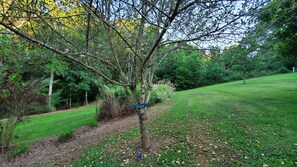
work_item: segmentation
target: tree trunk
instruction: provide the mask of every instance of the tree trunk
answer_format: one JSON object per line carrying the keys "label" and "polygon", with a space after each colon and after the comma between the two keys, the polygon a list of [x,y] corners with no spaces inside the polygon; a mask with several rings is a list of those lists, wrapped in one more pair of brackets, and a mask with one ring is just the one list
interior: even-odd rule
{"label": "tree trunk", "polygon": [[143,108],[139,110],[138,114],[140,126],[141,140],[141,145],[142,149],[147,150],[150,148],[150,143],[148,127],[148,120],[146,110],[147,109]]}
{"label": "tree trunk", "polygon": [[52,103],[52,90],[53,86],[54,72],[52,71],[50,75],[49,91],[48,95],[49,99],[48,102],[50,106]]}
{"label": "tree trunk", "polygon": [[88,105],[88,91],[85,91],[85,105]]}
{"label": "tree trunk", "polygon": [[246,69],[244,70],[243,79],[243,84],[246,84],[246,78],[247,74],[246,73]]}
{"label": "tree trunk", "polygon": [[[138,114],[140,126],[141,140],[141,145],[142,149],[146,150],[150,149],[150,142],[149,135],[148,124],[148,120],[146,110],[145,108],[140,108]],[[141,84],[141,93],[140,102],[142,105],[145,101],[145,84]]]}

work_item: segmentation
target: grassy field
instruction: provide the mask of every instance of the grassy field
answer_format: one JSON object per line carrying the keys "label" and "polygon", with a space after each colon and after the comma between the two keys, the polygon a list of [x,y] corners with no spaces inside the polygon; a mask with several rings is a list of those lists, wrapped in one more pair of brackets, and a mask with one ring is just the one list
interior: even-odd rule
{"label": "grassy field", "polygon": [[153,147],[152,152],[148,153],[142,153],[143,158],[140,160],[135,160],[135,153],[139,150],[137,142],[139,141],[139,129],[133,129],[99,143],[96,148],[90,148],[85,150],[81,158],[73,162],[73,166],[138,166],[142,165],[147,166],[297,166],[297,74],[285,74],[256,78],[247,80],[247,84],[242,84],[242,81],[227,83],[190,90],[177,92],[173,99],[175,103],[173,107],[159,118],[149,123]]}
{"label": "grassy field", "polygon": [[93,105],[91,106],[83,107],[65,111],[61,112],[56,112],[32,116],[24,118],[24,122],[20,123],[16,128],[14,132],[13,137],[12,144],[18,144],[24,142],[31,142],[39,140],[45,138],[59,135],[60,133],[69,131],[70,130],[74,130],[82,126],[94,123],[95,111],[95,106]]}

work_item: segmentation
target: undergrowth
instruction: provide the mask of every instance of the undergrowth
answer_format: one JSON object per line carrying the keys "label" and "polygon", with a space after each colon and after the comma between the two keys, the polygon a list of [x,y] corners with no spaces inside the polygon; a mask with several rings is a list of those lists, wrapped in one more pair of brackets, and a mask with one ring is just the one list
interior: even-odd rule
{"label": "undergrowth", "polygon": [[72,138],[74,134],[74,130],[69,130],[64,132],[63,132],[58,135],[58,141],[60,142],[64,142]]}
{"label": "undergrowth", "polygon": [[24,144],[22,144],[14,148],[11,148],[6,154],[6,155],[8,159],[11,158],[15,157],[19,155],[28,151],[29,150],[29,146]]}

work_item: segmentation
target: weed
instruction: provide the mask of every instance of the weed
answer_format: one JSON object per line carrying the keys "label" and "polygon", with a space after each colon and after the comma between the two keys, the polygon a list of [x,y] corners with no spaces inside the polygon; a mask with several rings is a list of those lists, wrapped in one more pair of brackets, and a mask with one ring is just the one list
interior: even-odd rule
{"label": "weed", "polygon": [[90,122],[87,124],[91,127],[97,127],[98,125],[98,123],[95,119]]}
{"label": "weed", "polygon": [[67,140],[68,140],[73,137],[74,133],[74,130],[68,130],[70,131],[66,131],[64,132],[59,134],[58,136],[58,140],[59,142],[63,142]]}
{"label": "weed", "polygon": [[29,149],[28,145],[22,144],[18,146],[14,148],[13,148],[9,151],[6,153],[7,158],[9,158],[16,157],[16,156],[21,154],[27,152]]}

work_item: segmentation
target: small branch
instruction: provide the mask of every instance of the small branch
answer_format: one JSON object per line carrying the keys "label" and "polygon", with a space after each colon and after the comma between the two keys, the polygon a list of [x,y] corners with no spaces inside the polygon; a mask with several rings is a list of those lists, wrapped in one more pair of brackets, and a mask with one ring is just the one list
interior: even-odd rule
{"label": "small branch", "polygon": [[97,17],[105,24],[113,30],[126,44],[137,57],[142,61],[142,58],[135,52],[133,48],[129,43],[122,35],[117,29],[116,31],[116,28],[111,25],[105,20],[95,11],[91,8],[87,6],[82,2],[79,2],[84,6],[86,6],[88,10],[89,10]]}
{"label": "small branch", "polygon": [[68,51],[67,48],[64,52],[53,47],[47,44],[25,34],[18,30],[13,28],[5,23],[1,21],[0,24],[1,25],[9,30],[13,32],[17,35],[24,38],[29,41],[43,47],[60,55],[77,63],[92,71],[100,76],[109,82],[118,85],[125,86],[129,86],[132,84],[128,84],[120,83],[111,79],[107,76],[98,70],[97,70],[93,67],[84,63],[80,60],[73,57],[68,54],[69,49]]}
{"label": "small branch", "polygon": [[175,18],[179,13],[178,12],[179,6],[181,2],[180,0],[177,0],[175,7],[173,10],[172,14],[171,15],[166,22],[164,27],[165,27],[161,32],[155,42],[147,56],[142,65],[141,70],[141,75],[143,72],[146,64],[153,54],[154,52],[157,48],[160,42],[163,37],[163,36],[166,32],[168,28]]}

